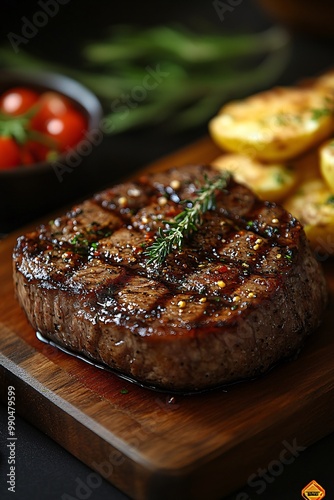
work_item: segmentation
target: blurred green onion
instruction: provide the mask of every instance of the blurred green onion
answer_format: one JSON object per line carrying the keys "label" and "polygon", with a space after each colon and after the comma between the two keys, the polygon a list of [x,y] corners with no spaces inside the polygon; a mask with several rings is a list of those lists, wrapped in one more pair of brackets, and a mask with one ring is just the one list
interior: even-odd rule
{"label": "blurred green onion", "polygon": [[[243,96],[275,81],[285,68],[289,53],[289,37],[283,29],[275,27],[260,33],[250,34],[223,35],[215,34],[205,35],[192,33],[184,28],[163,26],[140,30],[130,26],[117,26],[101,41],[87,43],[78,57],[83,61],[83,69],[75,69],[37,58],[22,50],[14,56],[11,49],[4,46],[0,47],[0,61],[2,66],[22,69],[55,71],[69,75],[86,85],[101,99],[105,110],[105,120],[110,123],[110,133],[119,133],[134,127],[166,122],[170,129],[177,131],[187,129],[204,123],[217,112],[220,106],[228,99]],[[154,89],[145,87],[149,72],[160,67],[162,73],[169,75],[160,79]]]}

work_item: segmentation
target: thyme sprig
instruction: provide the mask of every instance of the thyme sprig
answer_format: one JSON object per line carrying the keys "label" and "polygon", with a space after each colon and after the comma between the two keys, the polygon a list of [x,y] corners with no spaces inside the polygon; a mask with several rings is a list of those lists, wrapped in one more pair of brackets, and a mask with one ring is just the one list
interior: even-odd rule
{"label": "thyme sprig", "polygon": [[197,198],[193,200],[185,200],[181,202],[188,206],[171,221],[162,221],[169,227],[166,229],[159,228],[155,242],[147,248],[144,254],[149,257],[148,263],[152,263],[161,264],[173,250],[181,250],[184,239],[196,231],[202,222],[202,215],[206,212],[215,208],[216,200],[216,192],[224,190],[226,187],[230,178],[229,172],[225,171],[219,176],[212,179],[205,178],[205,184],[197,192]]}

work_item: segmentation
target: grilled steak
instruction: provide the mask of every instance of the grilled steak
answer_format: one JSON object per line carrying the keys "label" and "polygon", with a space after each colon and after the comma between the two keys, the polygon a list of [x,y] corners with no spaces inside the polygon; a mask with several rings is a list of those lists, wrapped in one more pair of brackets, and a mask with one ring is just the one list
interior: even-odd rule
{"label": "grilled steak", "polygon": [[198,390],[261,374],[282,358],[291,356],[301,347],[306,336],[318,326],[326,303],[326,288],[324,276],[309,247],[300,223],[280,206],[259,200],[249,189],[231,179],[225,191],[217,193],[215,209],[204,213],[201,227],[186,240],[182,250],[171,253],[161,265],[149,264],[144,249],[155,240],[158,228],[183,210],[180,200],[194,198],[205,173],[210,178],[218,174],[212,167],[190,166],[141,177],[135,182],[127,182],[111,188],[76,206],[67,214],[18,239],[14,254],[14,278],[18,298],[33,328],[60,345],[107,365],[144,383],[175,390]]}

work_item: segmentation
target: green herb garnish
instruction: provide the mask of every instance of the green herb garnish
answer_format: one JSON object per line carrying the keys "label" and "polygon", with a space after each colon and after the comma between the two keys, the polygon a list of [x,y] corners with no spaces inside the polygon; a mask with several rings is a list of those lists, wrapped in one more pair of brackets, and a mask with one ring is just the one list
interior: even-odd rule
{"label": "green herb garnish", "polygon": [[277,125],[282,126],[287,126],[292,124],[296,124],[301,122],[301,116],[299,115],[290,114],[286,113],[280,113],[275,116]]}
{"label": "green herb garnish", "polygon": [[334,103],[332,99],[331,99],[327,97],[324,100],[324,107],[322,108],[311,109],[312,116],[311,117],[312,120],[316,121],[326,116],[328,116],[332,115],[334,110],[333,107]]}
{"label": "green herb garnish", "polygon": [[174,250],[181,250],[184,239],[189,236],[193,232],[197,230],[202,221],[202,215],[206,212],[213,209],[216,201],[215,197],[216,191],[221,191],[225,189],[230,178],[229,172],[223,172],[221,176],[208,180],[207,177],[205,185],[197,191],[198,197],[193,200],[184,200],[182,203],[190,206],[180,213],[171,221],[164,221],[170,228],[163,230],[159,227],[158,237],[154,243],[143,253],[149,257],[149,263],[154,263],[161,264],[170,253]]}
{"label": "green herb garnish", "polygon": [[9,44],[5,43],[0,46],[1,67],[18,67],[32,71],[45,70],[66,74],[81,82],[98,95],[105,108],[104,133],[115,134],[140,126],[167,122],[172,130],[186,129],[206,122],[230,97],[243,97],[253,91],[267,86],[279,76],[286,66],[289,56],[289,37],[286,31],[275,27],[259,33],[241,34],[222,34],[212,26],[197,33],[180,26],[158,26],[142,29],[129,25],[115,26],[104,35],[100,34],[97,40],[89,41],[72,56],[82,64],[62,66],[56,61],[49,58],[41,59],[22,48],[15,54]]}
{"label": "green herb garnish", "polygon": [[31,119],[36,115],[40,108],[36,105],[26,112],[18,115],[11,115],[0,112],[0,136],[9,137],[15,140],[20,146],[25,144],[30,140],[35,141],[48,147],[54,149],[58,148],[56,142],[50,137],[45,134],[32,129],[31,128]]}
{"label": "green herb garnish", "polygon": [[334,195],[331,195],[327,198],[326,203],[327,204],[329,204],[334,205]]}
{"label": "green herb garnish", "polygon": [[283,173],[277,172],[275,175],[275,180],[277,184],[281,185],[285,184],[285,180],[283,175],[281,174]]}
{"label": "green herb garnish", "polygon": [[321,108],[317,109],[311,109],[312,115],[311,119],[314,121],[316,121],[326,116],[327,116],[331,115],[333,111],[331,109],[327,108]]}
{"label": "green herb garnish", "polygon": [[69,242],[73,247],[74,252],[78,254],[83,256],[88,255],[88,254],[91,248],[92,249],[96,250],[98,246],[98,242],[94,241],[93,242],[89,242],[83,233],[76,233],[69,241]]}

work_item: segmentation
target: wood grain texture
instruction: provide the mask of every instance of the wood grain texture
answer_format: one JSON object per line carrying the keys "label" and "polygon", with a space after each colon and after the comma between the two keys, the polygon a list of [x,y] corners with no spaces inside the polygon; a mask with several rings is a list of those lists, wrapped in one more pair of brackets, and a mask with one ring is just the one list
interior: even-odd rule
{"label": "wood grain texture", "polygon": [[[333,332],[334,310],[334,263],[328,259],[324,264],[331,294],[323,325],[307,342],[297,360],[283,363],[262,378],[233,385],[226,391],[222,389],[194,396],[177,396],[170,400],[170,395],[144,389],[120,379],[116,375],[97,369],[50,346],[39,342],[14,297],[12,282],[11,254],[17,234],[13,234],[0,243],[0,379],[2,399],[6,400],[8,384],[16,386],[17,411],[73,454],[133,498],[140,499],[162,499],[179,498],[186,499],[219,498],[242,486],[250,475],[279,457],[287,442],[292,444],[294,440],[301,446],[307,446],[334,430],[334,337]],[[220,153],[210,140],[206,139],[144,169],[150,171],[190,163],[208,163]]]}

